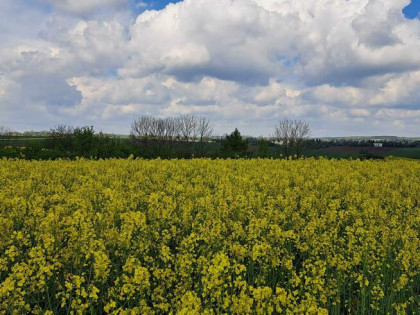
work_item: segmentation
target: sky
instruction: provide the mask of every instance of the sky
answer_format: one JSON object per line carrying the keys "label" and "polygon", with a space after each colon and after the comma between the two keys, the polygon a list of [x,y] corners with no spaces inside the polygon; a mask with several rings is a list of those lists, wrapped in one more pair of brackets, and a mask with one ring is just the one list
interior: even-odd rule
{"label": "sky", "polygon": [[220,0],[190,0],[176,1],[150,0],[0,0],[0,124],[18,131],[31,130],[47,130],[61,124],[77,126],[94,126],[97,131],[128,135],[133,120],[142,115],[165,117],[192,114],[209,118],[217,134],[230,133],[236,127],[245,135],[269,136],[282,118],[301,119],[309,122],[314,137],[364,135],[420,136],[420,0]]}
{"label": "sky", "polygon": [[[146,9],[159,10],[161,10],[165,8],[168,4],[181,2],[181,0],[174,1],[160,0],[155,0],[147,1],[137,0],[133,2],[136,4],[142,4],[137,7],[142,7]],[[142,11],[138,12],[136,13],[142,13],[140,12]]]}

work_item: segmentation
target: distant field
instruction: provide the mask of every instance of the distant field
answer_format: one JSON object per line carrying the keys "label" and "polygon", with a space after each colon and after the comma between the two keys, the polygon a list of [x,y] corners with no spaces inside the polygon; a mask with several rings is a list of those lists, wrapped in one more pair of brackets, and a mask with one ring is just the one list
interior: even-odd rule
{"label": "distant field", "polygon": [[14,141],[27,141],[40,140],[44,140],[47,138],[45,137],[16,137],[18,138],[13,138]]}
{"label": "distant field", "polygon": [[[25,146],[29,143],[33,143],[38,142],[38,143],[42,142],[46,140],[46,137],[14,137],[9,140],[7,140],[4,142],[8,145],[16,146],[20,147]],[[0,142],[1,144],[1,139]]]}
{"label": "distant field", "polygon": [[403,157],[407,158],[416,159],[420,159],[420,148],[402,148],[394,150],[388,152],[387,156]]}
{"label": "distant field", "polygon": [[309,157],[322,157],[331,158],[342,159],[357,158],[358,154],[350,154],[342,152],[339,152],[327,151],[323,149],[318,149],[320,150],[307,150],[304,154],[304,156]]}
{"label": "distant field", "polygon": [[341,146],[330,146],[332,147],[325,148],[318,150],[311,150],[306,153],[306,156],[312,156],[317,157],[322,156],[330,158],[355,158],[360,157],[361,154],[365,153],[369,153],[374,155],[383,157],[387,156],[402,157],[414,159],[420,159],[420,148],[402,148],[382,147],[378,148],[372,147],[363,147]]}
{"label": "distant field", "polygon": [[46,137],[26,137],[16,136],[8,139],[2,138],[0,138],[0,141],[12,142],[27,141],[41,140],[45,140],[48,138]]}
{"label": "distant field", "polygon": [[380,156],[384,156],[389,152],[395,149],[396,148],[382,147],[362,147],[342,146],[334,146],[323,149],[326,151],[331,152],[347,153],[345,154],[355,155],[359,154],[362,152],[368,152],[368,153]]}

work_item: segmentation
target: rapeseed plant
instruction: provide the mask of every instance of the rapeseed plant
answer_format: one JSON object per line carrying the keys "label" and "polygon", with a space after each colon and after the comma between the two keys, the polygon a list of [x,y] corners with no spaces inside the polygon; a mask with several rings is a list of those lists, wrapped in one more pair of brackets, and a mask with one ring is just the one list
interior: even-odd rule
{"label": "rapeseed plant", "polygon": [[420,162],[399,160],[375,161],[310,159],[289,161],[285,160],[127,160],[27,161],[2,159],[0,163],[0,313],[20,314],[85,313],[138,314],[170,313],[189,314],[210,314],[221,313],[244,314],[297,313],[319,314],[416,313],[420,308]]}

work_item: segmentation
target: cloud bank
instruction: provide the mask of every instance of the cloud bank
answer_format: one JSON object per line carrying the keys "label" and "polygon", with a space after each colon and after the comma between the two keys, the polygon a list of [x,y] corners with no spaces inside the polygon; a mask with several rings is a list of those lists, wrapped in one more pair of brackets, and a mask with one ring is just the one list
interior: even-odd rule
{"label": "cloud bank", "polygon": [[[409,4],[409,0],[310,0],[184,0],[160,10],[146,10],[138,15],[132,10],[133,2],[123,0],[91,1],[71,1],[39,0],[37,5],[21,0],[4,0],[0,6],[0,29],[7,30],[7,35],[0,36],[3,41],[0,50],[0,123],[20,129],[47,129],[59,123],[96,126],[109,132],[128,133],[130,121],[143,114],[165,116],[189,113],[204,115],[211,119],[219,134],[237,127],[246,134],[269,135],[280,118],[301,118],[309,121],[315,136],[362,134],[391,134],[413,136],[419,133],[420,111],[420,19],[405,19],[402,10]],[[26,25],[14,19],[17,11],[28,17]]]}

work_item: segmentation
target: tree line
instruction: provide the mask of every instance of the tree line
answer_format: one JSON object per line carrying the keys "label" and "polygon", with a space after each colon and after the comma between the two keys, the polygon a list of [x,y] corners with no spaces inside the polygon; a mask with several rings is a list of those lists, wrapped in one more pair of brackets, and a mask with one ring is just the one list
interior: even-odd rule
{"label": "tree line", "polygon": [[23,146],[13,145],[12,133],[10,128],[0,128],[0,157],[36,159],[47,159],[68,158],[73,159],[77,157],[94,158],[109,158],[113,157],[126,158],[130,156],[144,158],[182,158],[205,157],[213,158],[256,157],[298,157],[302,155],[310,133],[310,127],[306,121],[283,119],[274,127],[273,134],[269,139],[259,139],[255,145],[254,139],[245,139],[237,128],[232,132],[220,138],[214,136],[214,130],[210,120],[205,117],[192,115],[185,115],[164,118],[145,115],[138,118],[132,122],[129,137],[124,138],[106,134],[101,132],[96,133],[93,126],[75,127],[64,125],[59,125],[49,130],[46,137],[36,141],[26,141]]}
{"label": "tree line", "polygon": [[179,156],[190,157],[195,154],[197,156],[203,157],[205,144],[210,141],[213,134],[213,129],[209,120],[204,117],[199,117],[192,115],[183,115],[178,117],[174,117],[162,118],[150,116],[141,116],[131,124],[131,128],[130,137],[134,144],[141,146],[143,152],[151,156],[170,156],[174,155]]}

